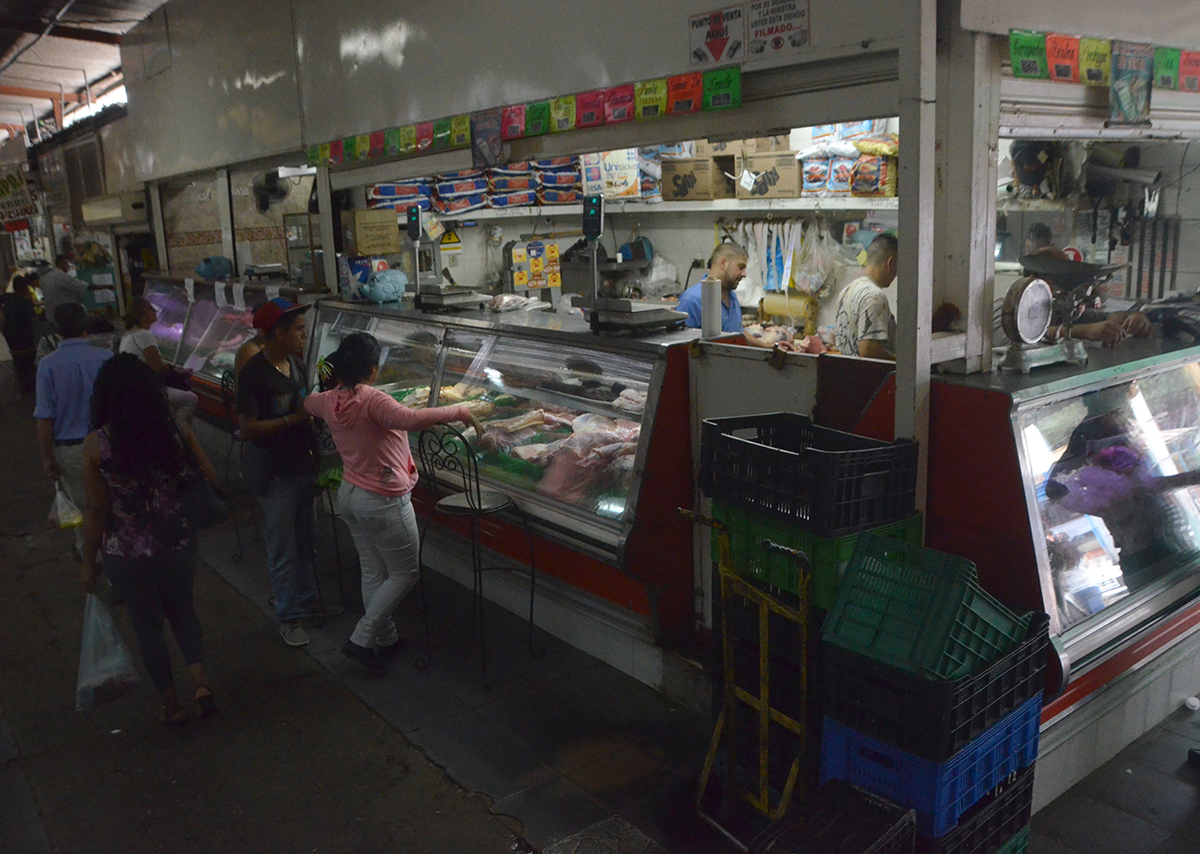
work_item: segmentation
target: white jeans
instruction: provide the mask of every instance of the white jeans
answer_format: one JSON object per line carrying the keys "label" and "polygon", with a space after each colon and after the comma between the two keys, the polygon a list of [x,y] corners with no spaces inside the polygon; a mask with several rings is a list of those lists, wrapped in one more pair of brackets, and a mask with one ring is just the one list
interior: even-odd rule
{"label": "white jeans", "polygon": [[337,495],[337,509],[351,532],[360,559],[362,595],[365,611],[349,640],[362,647],[388,646],[396,642],[398,635],[392,615],[396,607],[417,583],[419,575],[419,533],[410,495],[386,496],[355,486],[344,479]]}

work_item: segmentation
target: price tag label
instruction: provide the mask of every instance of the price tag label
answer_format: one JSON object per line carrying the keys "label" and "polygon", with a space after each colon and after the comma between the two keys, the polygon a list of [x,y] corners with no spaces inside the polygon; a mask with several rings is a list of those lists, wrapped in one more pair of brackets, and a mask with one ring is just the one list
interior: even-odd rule
{"label": "price tag label", "polygon": [[748,191],[752,190],[755,184],[756,176],[748,170],[744,169],[739,180],[739,183],[742,188]]}
{"label": "price tag label", "polygon": [[267,285],[265,288],[265,296],[268,301],[276,298],[280,296],[280,285]]}
{"label": "price tag label", "polygon": [[244,294],[245,283],[233,283],[233,303],[236,310],[245,312],[246,308]]}
{"label": "price tag label", "polygon": [[218,281],[214,283],[214,298],[217,306],[223,308],[228,305],[225,282]]}
{"label": "price tag label", "polygon": [[194,286],[194,281],[189,278],[184,278],[184,287],[187,299],[189,303],[195,303]]}

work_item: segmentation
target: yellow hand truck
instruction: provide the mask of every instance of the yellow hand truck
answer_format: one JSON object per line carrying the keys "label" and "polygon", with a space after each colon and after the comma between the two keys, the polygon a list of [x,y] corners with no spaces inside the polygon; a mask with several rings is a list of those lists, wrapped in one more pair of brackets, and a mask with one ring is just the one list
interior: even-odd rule
{"label": "yellow hand truck", "polygon": [[[806,650],[809,571],[808,557],[802,552],[764,539],[760,544],[764,549],[788,554],[796,560],[799,578],[798,590],[803,591],[796,606],[787,605],[741,576],[734,565],[726,526],[718,520],[681,509],[680,514],[688,520],[711,528],[718,540],[720,591],[723,615],[729,615],[731,606],[740,599],[757,609],[758,673],[759,693],[755,695],[737,685],[735,670],[734,636],[727,618],[722,620],[722,638],[724,689],[722,708],[717,719],[696,792],[696,803],[702,817],[729,836],[728,832],[703,811],[702,800],[721,745],[725,744],[724,802],[727,807],[740,797],[773,821],[785,815],[796,788],[806,735],[806,704],[807,654]],[[792,717],[771,706],[770,673],[770,615],[797,623],[802,641],[799,662],[799,716]],[[738,786],[737,738],[731,734],[739,702],[750,707],[757,719],[758,774],[756,790],[750,791]],[[772,805],[769,781],[770,753],[770,728],[772,721],[796,734],[802,747],[793,759],[783,788],[776,804]]]}

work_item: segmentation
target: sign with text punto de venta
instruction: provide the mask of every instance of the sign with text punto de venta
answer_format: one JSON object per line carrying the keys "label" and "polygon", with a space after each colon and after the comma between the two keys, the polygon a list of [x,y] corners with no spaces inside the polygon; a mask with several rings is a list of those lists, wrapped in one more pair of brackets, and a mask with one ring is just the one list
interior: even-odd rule
{"label": "sign with text punto de venta", "polygon": [[37,213],[36,195],[27,182],[24,172],[19,169],[14,169],[0,172],[0,222],[22,218]]}
{"label": "sign with text punto de venta", "polygon": [[810,0],[753,0],[748,4],[749,12],[746,27],[748,59],[786,55],[800,52],[810,44]]}
{"label": "sign with text punto de venta", "polygon": [[743,7],[739,5],[716,10],[689,18],[689,32],[690,60],[693,65],[721,64],[745,58],[745,19]]}

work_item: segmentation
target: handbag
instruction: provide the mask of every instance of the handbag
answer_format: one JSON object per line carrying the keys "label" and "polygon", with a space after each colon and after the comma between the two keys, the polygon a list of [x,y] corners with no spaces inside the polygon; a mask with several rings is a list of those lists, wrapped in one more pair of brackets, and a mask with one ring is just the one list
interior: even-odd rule
{"label": "handbag", "polygon": [[227,497],[206,478],[190,446],[176,425],[176,432],[182,445],[185,467],[183,483],[184,514],[189,524],[194,530],[203,530],[216,526],[230,517],[230,510]]}

